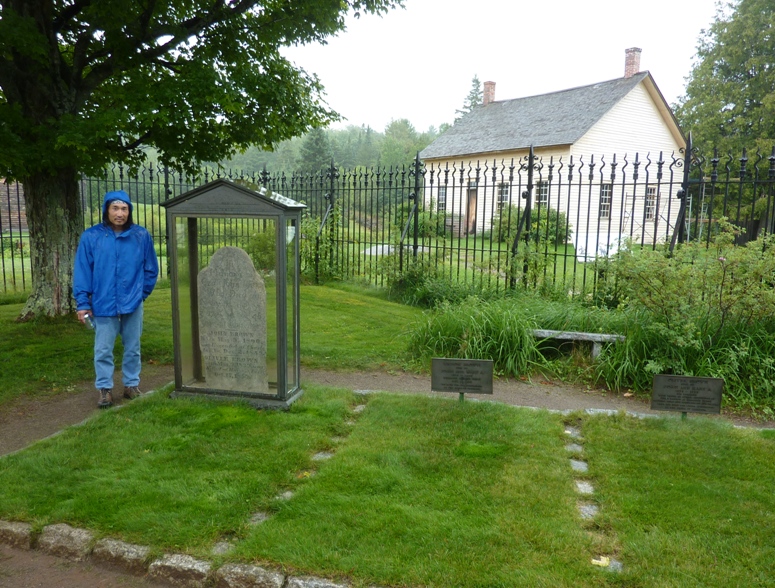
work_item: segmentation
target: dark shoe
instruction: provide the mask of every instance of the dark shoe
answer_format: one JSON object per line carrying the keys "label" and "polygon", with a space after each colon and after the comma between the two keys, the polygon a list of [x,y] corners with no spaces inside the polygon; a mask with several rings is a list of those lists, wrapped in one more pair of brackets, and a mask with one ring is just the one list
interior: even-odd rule
{"label": "dark shoe", "polygon": [[132,400],[142,395],[142,394],[137,386],[128,386],[124,388],[124,398]]}
{"label": "dark shoe", "polygon": [[113,406],[112,389],[99,389],[100,397],[98,403],[98,408],[107,408]]}

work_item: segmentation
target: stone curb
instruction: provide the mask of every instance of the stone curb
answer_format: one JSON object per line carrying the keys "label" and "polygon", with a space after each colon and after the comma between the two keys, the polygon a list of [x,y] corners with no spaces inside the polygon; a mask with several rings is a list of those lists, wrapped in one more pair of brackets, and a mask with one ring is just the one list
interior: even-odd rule
{"label": "stone curb", "polygon": [[32,525],[27,523],[0,521],[0,542],[15,548],[28,550],[32,548]]}
{"label": "stone curb", "polygon": [[148,571],[150,577],[168,584],[185,588],[203,588],[206,582],[211,569],[211,563],[199,560],[187,555],[177,554],[165,555],[150,564]]}
{"label": "stone curb", "polygon": [[328,580],[309,576],[301,577],[292,577],[254,565],[227,563],[214,570],[212,563],[182,554],[167,554],[149,563],[151,548],[106,538],[96,541],[92,532],[65,524],[54,524],[44,527],[36,541],[32,524],[0,520],[0,543],[19,549],[38,549],[52,555],[76,561],[90,560],[94,563],[120,569],[128,573],[140,576],[147,574],[156,581],[180,588],[203,588],[213,586],[217,588],[347,588],[346,585],[333,583]]}
{"label": "stone curb", "polygon": [[132,574],[141,575],[147,572],[149,555],[151,551],[148,547],[131,544],[111,539],[105,538],[97,542],[92,553],[92,558],[98,563],[120,568]]}
{"label": "stone curb", "polygon": [[266,570],[258,566],[243,564],[226,564],[216,571],[216,588],[283,588],[285,578],[282,574]]}
{"label": "stone curb", "polygon": [[55,524],[45,527],[37,541],[37,548],[51,555],[62,557],[76,561],[85,560],[90,554],[94,537],[92,533],[86,530],[72,527],[66,524]]}

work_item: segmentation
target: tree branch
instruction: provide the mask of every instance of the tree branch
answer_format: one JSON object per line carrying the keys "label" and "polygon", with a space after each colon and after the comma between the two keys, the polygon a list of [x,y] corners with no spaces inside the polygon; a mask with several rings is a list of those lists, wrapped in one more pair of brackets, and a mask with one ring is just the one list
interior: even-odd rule
{"label": "tree branch", "polygon": [[63,30],[72,30],[65,28],[83,9],[91,5],[91,0],[76,0],[72,5],[67,6],[55,16],[52,23],[54,32],[57,33]]}

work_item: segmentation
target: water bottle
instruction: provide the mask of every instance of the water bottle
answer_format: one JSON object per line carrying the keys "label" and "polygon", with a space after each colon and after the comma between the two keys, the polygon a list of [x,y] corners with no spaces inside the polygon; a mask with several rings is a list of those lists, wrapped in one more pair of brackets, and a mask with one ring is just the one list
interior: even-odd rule
{"label": "water bottle", "polygon": [[91,315],[88,314],[84,316],[84,320],[85,324],[89,329],[94,330],[95,326]]}

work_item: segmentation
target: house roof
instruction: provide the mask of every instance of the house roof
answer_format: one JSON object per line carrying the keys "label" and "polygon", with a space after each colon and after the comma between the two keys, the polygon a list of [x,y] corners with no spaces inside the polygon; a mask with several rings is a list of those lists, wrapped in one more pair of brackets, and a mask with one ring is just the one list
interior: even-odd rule
{"label": "house roof", "polygon": [[480,105],[464,116],[420,153],[421,159],[428,159],[523,149],[530,146],[541,147],[573,144],[577,141],[612,108],[644,79],[651,78],[649,72],[641,72],[632,76],[546,94],[509,100],[492,102],[486,105]]}

